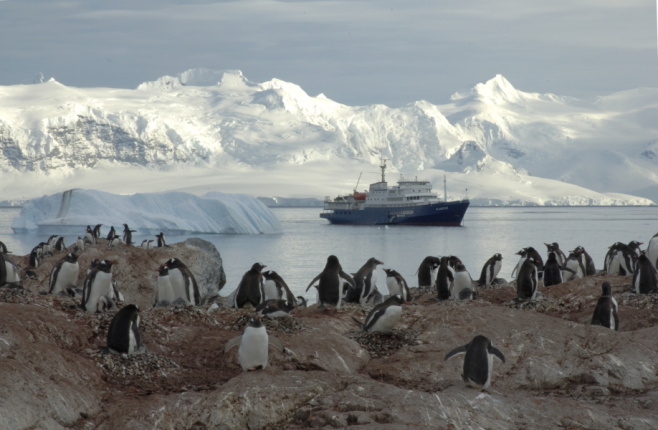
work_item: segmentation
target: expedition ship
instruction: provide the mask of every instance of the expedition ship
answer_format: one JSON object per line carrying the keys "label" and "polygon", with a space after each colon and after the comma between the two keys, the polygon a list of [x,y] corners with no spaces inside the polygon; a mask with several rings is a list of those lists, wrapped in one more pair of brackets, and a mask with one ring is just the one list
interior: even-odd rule
{"label": "expedition ship", "polygon": [[342,195],[333,199],[326,197],[324,203],[324,211],[319,215],[334,224],[377,225],[420,225],[443,226],[460,226],[470,203],[468,199],[449,201],[440,199],[432,190],[431,182],[424,180],[407,180],[402,178],[398,181],[398,185],[389,187],[385,179],[386,160],[382,159],[380,166],[381,172],[381,181],[371,184],[368,191]]}

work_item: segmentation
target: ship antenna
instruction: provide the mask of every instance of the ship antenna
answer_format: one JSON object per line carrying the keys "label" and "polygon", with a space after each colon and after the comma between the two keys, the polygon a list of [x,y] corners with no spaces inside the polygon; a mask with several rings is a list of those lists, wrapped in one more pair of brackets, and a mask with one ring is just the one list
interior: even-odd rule
{"label": "ship antenna", "polygon": [[386,182],[385,179],[385,175],[386,163],[387,159],[383,158],[380,158],[381,161],[380,168],[382,172],[382,177],[381,182]]}
{"label": "ship antenna", "polygon": [[444,173],[444,201],[447,202],[447,187],[446,176]]}
{"label": "ship antenna", "polygon": [[359,185],[362,174],[362,173],[361,171],[355,187],[354,190],[354,192],[356,192],[358,188],[358,184]]}

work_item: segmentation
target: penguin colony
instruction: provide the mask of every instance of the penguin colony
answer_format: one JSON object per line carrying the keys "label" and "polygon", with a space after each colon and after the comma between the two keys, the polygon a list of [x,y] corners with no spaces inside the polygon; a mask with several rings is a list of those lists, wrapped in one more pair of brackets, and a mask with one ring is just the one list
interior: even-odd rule
{"label": "penguin colony", "polygon": [[[141,311],[135,304],[127,304],[112,277],[112,267],[118,262],[104,259],[92,261],[81,285],[77,284],[80,271],[78,259],[87,246],[99,246],[101,237],[101,224],[89,227],[69,250],[61,237],[54,235],[34,248],[29,255],[29,267],[23,270],[23,276],[30,276],[44,258],[58,252],[67,252],[53,267],[48,282],[48,294],[80,298],[79,310],[88,313],[116,312],[107,332],[107,349],[111,352],[125,354],[146,353],[139,330]],[[371,308],[364,321],[354,320],[366,333],[390,333],[402,318],[404,306],[413,301],[407,281],[395,269],[385,268],[387,294],[382,294],[377,287],[377,266],[385,264],[372,256],[355,274],[345,273],[336,255],[329,255],[323,270],[311,280],[306,289],[316,288],[320,311],[330,306],[340,309],[344,302]],[[287,317],[297,308],[307,306],[304,297],[295,297],[282,277],[257,261],[245,274],[228,301],[233,308],[251,306],[256,311],[241,334],[226,342],[224,353],[239,345],[238,362],[244,371],[262,369],[268,366],[268,348],[273,347],[284,352],[289,352],[280,340],[269,334],[260,319]],[[539,298],[541,288],[596,274],[593,260],[581,245],[566,253],[555,243],[546,243],[547,263],[534,247],[523,248],[515,254],[520,257],[513,270],[517,302],[530,302]],[[455,256],[428,256],[420,264],[416,273],[419,288],[436,292],[436,301],[455,300],[476,300],[478,288],[497,288],[507,282],[497,277],[501,269],[503,256],[497,252],[483,264],[478,280],[474,280],[460,259]],[[641,250],[642,242],[615,243],[610,246],[604,260],[603,273],[632,277],[632,290],[638,294],[658,294],[656,277],[658,270],[658,233],[651,238],[646,249]],[[178,258],[172,257],[156,268],[157,278],[153,307],[181,306],[198,306],[203,301],[193,272]],[[453,349],[445,355],[444,360],[464,354],[462,379],[467,386],[485,390],[491,385],[494,357],[505,363],[505,355],[485,336],[477,335],[466,343]],[[591,324],[619,330],[618,306],[608,282],[603,282],[601,295],[594,309]],[[12,253],[0,241],[0,288],[21,288],[21,269],[5,257]],[[133,246],[131,229],[124,223],[123,235],[120,239],[113,226],[105,238],[108,247]],[[143,241],[140,246],[145,249],[168,247],[161,232],[154,240]]]}

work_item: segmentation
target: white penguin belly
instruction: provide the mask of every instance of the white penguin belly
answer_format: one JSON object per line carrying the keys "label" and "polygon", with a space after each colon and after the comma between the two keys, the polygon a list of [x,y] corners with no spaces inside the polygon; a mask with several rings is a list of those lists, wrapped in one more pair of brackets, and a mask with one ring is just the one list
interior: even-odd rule
{"label": "white penguin belly", "polygon": [[110,293],[112,288],[111,283],[111,274],[99,271],[96,276],[92,285],[88,293],[89,294],[85,305],[87,311],[93,313],[97,312],[99,299],[103,296],[107,298],[111,297]]}
{"label": "white penguin belly", "polygon": [[278,292],[278,290],[274,281],[270,280],[266,280],[263,284],[264,292],[265,296],[265,300],[278,299],[280,298]]}
{"label": "white penguin belly", "polygon": [[172,305],[176,298],[170,279],[168,274],[167,276],[159,276],[158,279],[156,297],[156,303],[159,303],[165,301]]}
{"label": "white penguin belly", "polygon": [[247,327],[242,337],[238,353],[239,362],[243,370],[250,370],[260,367],[264,368],[267,366],[268,358],[268,336],[265,327]]}
{"label": "white penguin belly", "polygon": [[399,306],[389,306],[384,314],[378,318],[376,322],[372,326],[369,331],[372,332],[386,332],[391,331],[401,318],[402,312],[402,308]]}
{"label": "white penguin belly", "polygon": [[179,299],[183,299],[187,305],[191,303],[191,302],[187,292],[185,279],[182,274],[180,270],[176,269],[174,270],[170,270],[169,273],[170,280],[173,290],[175,296],[175,300]]}
{"label": "white penguin belly", "polygon": [[468,288],[472,288],[472,284],[470,276],[467,272],[456,272],[454,276],[454,280],[453,289],[455,292],[457,297],[459,297],[459,293],[464,289]]}
{"label": "white penguin belly", "polygon": [[404,296],[403,293],[402,289],[400,285],[397,280],[393,277],[387,277],[387,282],[386,280],[388,290],[390,296],[397,295]]}
{"label": "white penguin belly", "polygon": [[20,281],[20,277],[17,270],[16,266],[8,261],[5,261],[6,271],[6,282],[9,283],[19,283]]}
{"label": "white penguin belly", "polygon": [[70,286],[76,286],[79,272],[79,266],[77,262],[75,264],[71,263],[64,263],[61,267],[58,274],[57,279],[53,288],[52,294],[57,294],[65,289]]}

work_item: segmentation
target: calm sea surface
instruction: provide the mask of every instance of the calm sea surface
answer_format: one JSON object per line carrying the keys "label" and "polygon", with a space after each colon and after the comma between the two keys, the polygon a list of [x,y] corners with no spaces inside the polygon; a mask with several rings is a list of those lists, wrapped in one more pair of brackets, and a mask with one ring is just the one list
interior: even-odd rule
{"label": "calm sea surface", "polygon": [[[332,254],[337,256],[346,272],[355,272],[372,256],[384,262],[383,268],[393,268],[402,274],[411,286],[417,285],[416,271],[421,261],[428,255],[455,255],[461,258],[472,277],[477,278],[485,261],[495,253],[502,253],[504,260],[500,276],[508,279],[519,257],[514,254],[523,247],[533,246],[545,257],[547,248],[542,243],[558,242],[565,252],[581,244],[592,256],[598,269],[602,268],[607,247],[617,241],[626,242],[637,240],[646,243],[658,230],[658,207],[572,207],[568,208],[472,207],[467,211],[462,227],[424,227],[404,226],[388,227],[366,226],[334,226],[319,218],[320,208],[273,209],[282,224],[283,233],[270,235],[195,235],[215,244],[222,257],[228,281],[221,294],[226,295],[234,290],[243,274],[256,262],[260,262],[281,275],[296,294],[315,301],[315,292],[303,293],[306,286],[323,268],[327,257]],[[16,255],[28,254],[33,247],[48,237],[29,234],[15,235],[10,228],[11,220],[19,214],[19,209],[0,209],[0,238]],[[378,270],[378,284],[381,291],[386,294],[384,271]],[[190,236],[168,236],[167,241],[172,244]],[[144,238],[152,239],[136,232],[134,239],[138,244]],[[77,236],[65,237],[66,245],[72,244]],[[116,226],[121,226],[122,220],[117,220]],[[104,225],[103,236],[109,230]]]}

